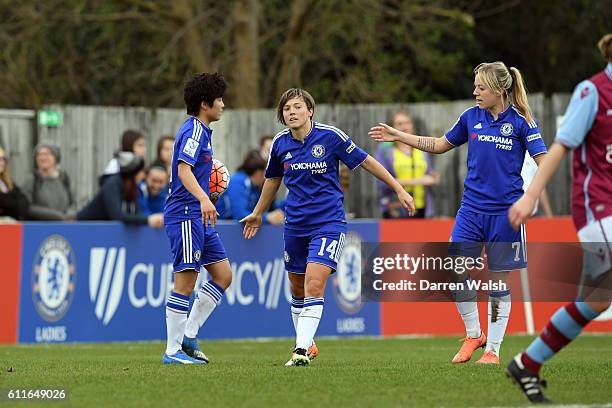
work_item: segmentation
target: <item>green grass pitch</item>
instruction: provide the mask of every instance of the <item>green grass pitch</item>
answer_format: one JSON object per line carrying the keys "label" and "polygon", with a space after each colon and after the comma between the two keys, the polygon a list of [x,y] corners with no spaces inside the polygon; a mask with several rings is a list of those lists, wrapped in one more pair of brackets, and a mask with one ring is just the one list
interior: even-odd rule
{"label": "green grass pitch", "polygon": [[[163,366],[160,362],[165,345],[161,342],[145,343],[118,343],[63,345],[38,345],[0,346],[0,389],[27,388],[65,388],[70,399],[63,402],[44,402],[44,406],[101,406],[166,407],[189,406],[195,407],[274,406],[369,406],[373,407],[400,406],[525,406],[527,401],[502,371],[513,355],[530,343],[531,336],[508,336],[502,347],[502,367],[478,366],[473,363],[483,351],[478,351],[470,363],[454,367],[449,361],[460,346],[456,338],[446,337],[422,338],[397,338],[319,339],[320,356],[308,367],[284,367],[292,344],[292,340],[256,341],[208,341],[201,344],[212,361],[207,366]],[[549,382],[548,394],[557,404],[612,404],[612,336],[587,335],[579,338],[544,368],[543,375]],[[5,399],[0,406],[34,406],[39,404],[26,403],[8,404]]]}

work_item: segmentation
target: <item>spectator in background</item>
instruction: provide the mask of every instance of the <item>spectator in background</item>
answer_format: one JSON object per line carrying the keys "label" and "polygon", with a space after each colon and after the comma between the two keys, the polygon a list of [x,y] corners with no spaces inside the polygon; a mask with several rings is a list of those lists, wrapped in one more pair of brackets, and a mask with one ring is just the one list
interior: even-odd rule
{"label": "spectator in background", "polygon": [[272,135],[266,134],[268,135],[263,135],[260,139],[260,146],[259,153],[263,160],[267,162],[270,154],[270,150],[272,145],[273,137]]}
{"label": "spectator in background", "polygon": [[173,152],[175,137],[168,135],[164,135],[158,140],[157,147],[157,156],[152,165],[161,166],[165,168],[169,176],[171,173],[171,168]]}
{"label": "spectator in background", "polygon": [[[415,149],[404,143],[394,142],[396,143],[385,143],[378,148],[376,156],[377,160],[395,177],[408,193],[412,195],[416,209],[415,218],[421,218],[433,216],[433,206],[431,194],[428,188],[439,183],[440,178],[438,173],[432,169],[430,157],[428,153]],[[379,190],[379,204],[384,218],[407,218],[408,214],[406,209],[398,202],[396,194],[383,183],[377,183]],[[404,132],[412,134],[414,130],[413,120],[407,112],[399,111],[392,115],[391,126]]]}
{"label": "spectator in background", "polygon": [[163,213],[165,204],[168,194],[168,187],[169,175],[165,167],[161,166],[161,164],[154,164],[147,169],[145,179],[138,184],[138,200],[141,210],[145,215],[149,215],[157,213]]}
{"label": "spectator in background", "polygon": [[346,219],[355,219],[355,213],[351,211],[350,202],[350,194],[349,196],[350,188],[350,184],[351,170],[343,163],[339,163],[339,167],[338,171],[339,179],[340,186],[345,197],[344,202],[344,206]]}
{"label": "spectator in background", "polygon": [[101,187],[98,193],[77,215],[77,220],[114,220],[121,221],[127,224],[146,225],[155,228],[163,228],[163,214],[154,214],[147,216],[143,214],[138,204],[138,183],[144,179],[144,159],[131,152],[119,152],[116,156],[119,168],[119,174],[110,175]]}
{"label": "spectator in background", "polygon": [[[216,204],[220,219],[230,219],[239,220],[250,214],[253,210],[259,199],[265,178],[264,173],[266,166],[266,162],[261,158],[257,152],[249,152],[235,174],[232,175],[231,181],[227,190]],[[271,211],[265,212],[262,216],[263,223],[277,225],[284,223],[284,212],[280,209],[276,209]]]}
{"label": "spectator in background", "polygon": [[[131,152],[140,157],[144,160],[146,156],[146,147],[144,135],[138,131],[132,130],[127,130],[122,134],[121,141],[121,152]],[[109,162],[106,167],[103,174],[100,178],[100,186],[108,179],[110,175],[119,174],[119,165],[117,159],[117,155],[119,152],[116,152],[113,158]]]}
{"label": "spectator in background", "polygon": [[[339,166],[339,179],[340,185],[342,190],[345,195],[349,193],[350,187],[350,170],[347,166],[342,163]],[[346,205],[346,200],[345,203]]]}
{"label": "spectator in background", "polygon": [[265,134],[260,137],[259,142],[259,147],[251,149],[246,155],[255,155],[261,158],[267,163],[269,157],[273,139],[273,135]]}
{"label": "spectator in background", "polygon": [[0,221],[4,221],[4,222],[24,219],[27,213],[29,204],[26,197],[14,183],[8,167],[8,157],[4,149],[0,147]]}
{"label": "spectator in background", "polygon": [[[259,155],[267,164],[269,157],[273,139],[274,139],[274,136],[270,134],[265,134],[260,137],[259,150],[254,149],[252,152]],[[276,199],[271,206],[270,211],[277,209],[284,210],[286,202],[286,196],[287,192],[285,191],[283,195],[285,197]],[[341,184],[344,190],[345,185],[348,190],[348,184]],[[342,171],[341,173],[341,182],[342,180]],[[347,171],[349,170],[344,166]]]}
{"label": "spectator in background", "polygon": [[36,167],[33,174],[29,176],[24,185],[24,192],[30,202],[30,206],[27,215],[28,220],[60,221],[74,218],[76,214],[75,202],[67,173],[58,167],[61,160],[60,148],[52,144],[43,142],[38,144],[34,151]]}

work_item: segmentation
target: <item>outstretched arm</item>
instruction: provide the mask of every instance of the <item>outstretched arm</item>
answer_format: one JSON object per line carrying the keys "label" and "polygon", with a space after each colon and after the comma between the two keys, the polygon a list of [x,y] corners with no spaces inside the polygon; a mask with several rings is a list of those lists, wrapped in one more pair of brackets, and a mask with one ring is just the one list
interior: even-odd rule
{"label": "outstretched arm", "polygon": [[546,155],[537,155],[534,159],[538,165],[538,169],[531,184],[527,190],[520,199],[513,204],[508,213],[509,219],[514,229],[518,229],[520,225],[525,223],[532,213],[538,198],[557,169],[561,161],[569,149],[560,143],[554,142]]}
{"label": "outstretched arm", "polygon": [[369,154],[361,166],[366,170],[393,189],[397,195],[399,200],[408,211],[411,216],[415,213],[415,208],[413,198],[406,192],[398,181],[386,170],[384,166],[371,156]]}
{"label": "outstretched arm", "polygon": [[243,232],[243,236],[247,239],[254,237],[262,223],[262,215],[270,206],[276,195],[281,183],[282,178],[267,178],[264,183],[260,197],[252,213],[240,220],[241,224],[243,221],[245,224]]}
{"label": "outstretched arm", "polygon": [[412,135],[398,130],[384,123],[379,123],[379,125],[371,128],[368,134],[377,142],[381,142],[388,141],[393,142],[398,141],[423,151],[439,154],[449,151],[455,146],[449,143],[445,137],[433,137]]}

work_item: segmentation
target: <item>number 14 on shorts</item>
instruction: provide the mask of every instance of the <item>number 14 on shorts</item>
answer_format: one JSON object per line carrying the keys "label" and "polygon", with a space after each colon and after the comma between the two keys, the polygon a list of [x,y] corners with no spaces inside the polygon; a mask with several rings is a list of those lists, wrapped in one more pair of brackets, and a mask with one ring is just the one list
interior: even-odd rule
{"label": "number 14 on shorts", "polygon": [[338,262],[340,256],[344,245],[345,234],[341,232],[338,240],[325,237],[321,237],[321,243],[317,256],[327,256],[331,260]]}
{"label": "number 14 on shorts", "polygon": [[335,259],[336,252],[338,248],[338,241],[336,240],[329,240],[331,241],[328,246],[327,243],[328,239],[326,237],[322,237],[321,240],[321,245],[320,249],[318,253],[319,256],[323,256],[325,255],[324,251],[328,253],[330,259]]}

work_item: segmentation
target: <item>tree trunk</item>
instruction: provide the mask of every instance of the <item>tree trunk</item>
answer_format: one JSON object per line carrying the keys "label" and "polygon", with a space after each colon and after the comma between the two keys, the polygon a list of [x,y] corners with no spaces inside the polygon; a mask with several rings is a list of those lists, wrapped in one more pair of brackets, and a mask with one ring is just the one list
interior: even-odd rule
{"label": "tree trunk", "polygon": [[232,108],[261,108],[260,84],[261,72],[259,61],[259,36],[260,0],[238,0],[233,9],[234,25],[234,42],[236,58],[232,79],[229,90],[232,100]]}
{"label": "tree trunk", "polygon": [[280,60],[276,82],[275,93],[272,99],[277,99],[287,89],[293,87],[297,87],[301,85],[301,70],[302,66],[300,48],[300,38],[304,31],[305,23],[312,9],[318,0],[300,0],[293,2],[289,27],[285,42],[279,51],[279,56]]}
{"label": "tree trunk", "polygon": [[194,8],[189,0],[174,0],[173,5],[174,11],[182,25],[179,29],[185,31],[184,42],[185,50],[190,58],[192,71],[191,74],[203,72],[209,72],[213,67],[210,61],[210,42],[205,41],[205,38],[198,28],[198,22],[197,15]]}

